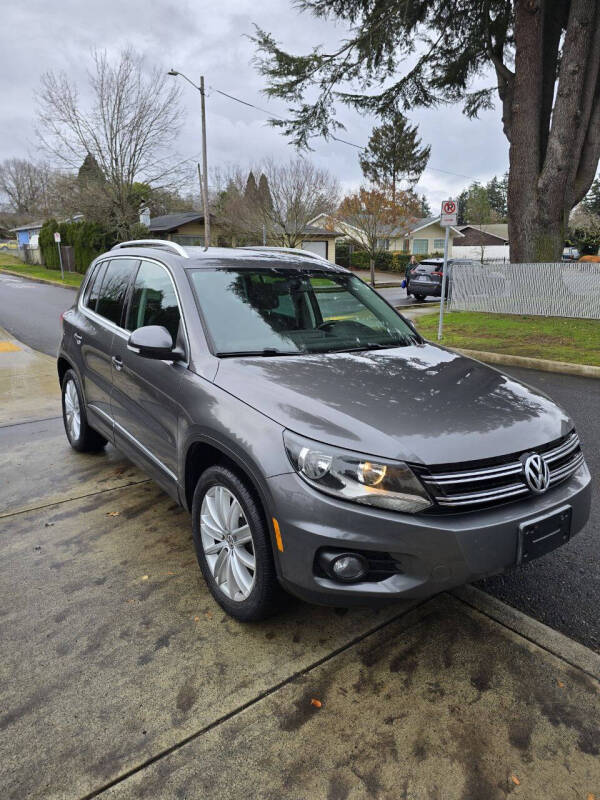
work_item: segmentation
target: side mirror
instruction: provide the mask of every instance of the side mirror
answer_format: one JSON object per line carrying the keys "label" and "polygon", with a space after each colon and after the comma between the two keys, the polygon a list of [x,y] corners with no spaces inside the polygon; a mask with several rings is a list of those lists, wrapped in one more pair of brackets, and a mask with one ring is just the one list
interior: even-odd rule
{"label": "side mirror", "polygon": [[159,360],[166,360],[175,361],[182,360],[184,355],[181,351],[174,349],[173,340],[171,335],[165,327],[156,325],[150,325],[141,327],[134,331],[130,336],[128,342],[128,348],[138,353],[141,357]]}

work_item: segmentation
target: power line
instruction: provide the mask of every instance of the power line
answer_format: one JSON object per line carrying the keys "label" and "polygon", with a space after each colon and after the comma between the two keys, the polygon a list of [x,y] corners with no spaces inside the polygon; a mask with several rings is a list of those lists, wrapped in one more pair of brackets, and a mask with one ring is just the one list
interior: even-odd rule
{"label": "power line", "polygon": [[[229,99],[259,111],[277,119],[284,121],[287,119],[268,110],[234,96],[215,87],[209,85],[209,89]],[[438,168],[427,166],[425,171],[429,170],[467,179],[477,181],[475,177]],[[365,147],[345,139],[330,134],[329,138],[337,142],[342,143],[357,149],[362,150],[366,149]]]}

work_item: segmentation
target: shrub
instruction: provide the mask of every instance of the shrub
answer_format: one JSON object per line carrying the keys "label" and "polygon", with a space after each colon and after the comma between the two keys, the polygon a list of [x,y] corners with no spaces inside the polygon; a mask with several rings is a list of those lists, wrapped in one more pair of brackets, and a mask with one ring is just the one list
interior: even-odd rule
{"label": "shrub", "polygon": [[43,263],[49,268],[57,269],[60,265],[58,249],[54,240],[54,234],[57,230],[61,235],[61,245],[72,246],[74,251],[74,260],[76,272],[84,274],[92,260],[102,253],[111,248],[117,241],[115,234],[96,222],[65,222],[59,223],[53,219],[44,223],[39,235],[39,244],[41,251]]}

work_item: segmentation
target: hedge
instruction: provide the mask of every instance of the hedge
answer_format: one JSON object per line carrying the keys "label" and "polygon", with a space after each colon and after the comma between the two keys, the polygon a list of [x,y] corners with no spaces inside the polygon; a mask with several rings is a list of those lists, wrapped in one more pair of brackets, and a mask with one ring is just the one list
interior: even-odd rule
{"label": "hedge", "polygon": [[[386,251],[382,251],[376,254],[375,263],[375,268],[380,271],[388,271],[404,273],[412,254]],[[352,250],[352,261],[349,265],[349,248],[347,244],[339,243],[336,246],[336,263],[342,266],[359,269],[370,269],[370,256],[366,251],[356,250]],[[439,253],[415,255],[416,260],[419,261],[432,257],[439,257],[444,254]]]}
{"label": "hedge", "polygon": [[111,248],[117,241],[115,234],[106,230],[103,226],[98,223],[84,221],[59,223],[52,219],[43,224],[39,237],[39,244],[43,262],[47,268],[60,268],[58,249],[54,240],[54,234],[57,230],[61,235],[61,245],[72,246],[74,250],[75,271],[84,274],[92,260],[102,253]]}

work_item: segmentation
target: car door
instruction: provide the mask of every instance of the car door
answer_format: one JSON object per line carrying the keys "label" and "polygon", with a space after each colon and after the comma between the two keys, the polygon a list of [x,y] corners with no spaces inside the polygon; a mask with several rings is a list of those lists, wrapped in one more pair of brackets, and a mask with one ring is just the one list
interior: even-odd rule
{"label": "car door", "polygon": [[81,354],[81,373],[87,410],[91,423],[102,429],[104,433],[109,429],[112,435],[112,414],[110,400],[112,388],[112,354],[114,337],[119,335],[124,300],[129,284],[139,260],[128,258],[111,258],[101,263],[94,273],[87,287],[80,303],[82,323],[74,333],[74,337]]}
{"label": "car door", "polygon": [[[117,337],[113,340],[113,385],[111,397],[112,414],[115,422],[115,443],[125,451],[132,449],[141,454],[158,481],[169,489],[177,479],[177,437],[180,408],[177,398],[177,388],[187,367],[187,361],[175,362],[145,358],[127,347],[127,338]],[[161,325],[171,333],[173,341],[187,351],[186,337],[174,281],[168,269],[160,263],[152,260],[142,260],[130,290],[124,324],[128,337],[135,329],[148,325]]]}
{"label": "car door", "polygon": [[96,313],[96,307],[102,284],[109,262],[105,260],[96,264],[86,285],[75,312],[65,316],[65,333],[68,338],[68,351],[72,356],[79,373],[84,393],[88,417],[91,424],[112,437],[112,426],[110,406],[110,395],[112,386],[111,357],[113,330]]}

